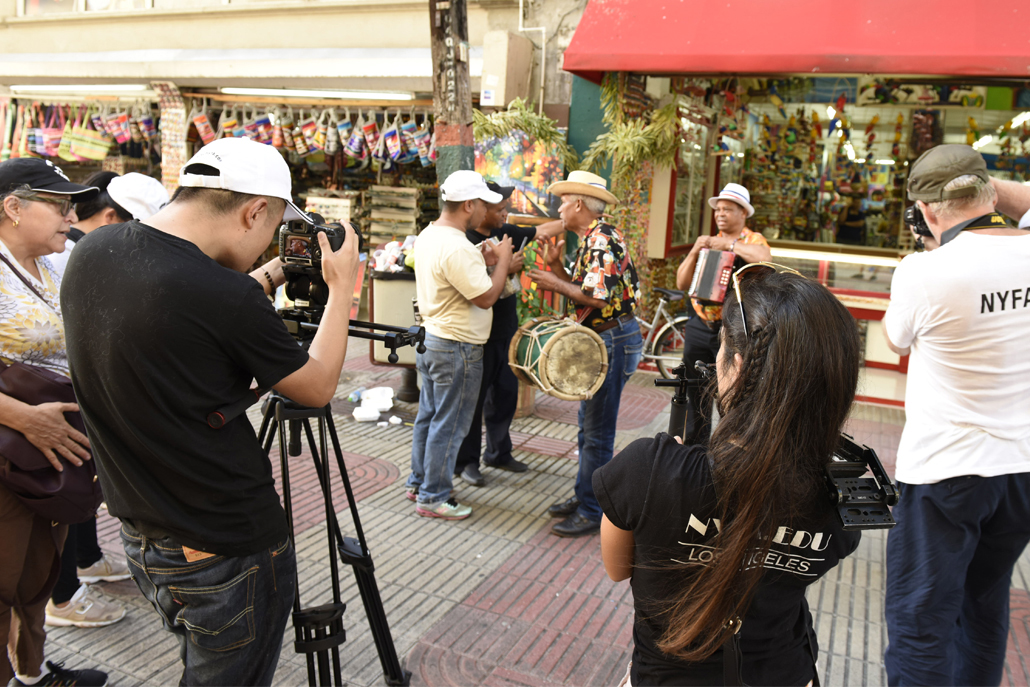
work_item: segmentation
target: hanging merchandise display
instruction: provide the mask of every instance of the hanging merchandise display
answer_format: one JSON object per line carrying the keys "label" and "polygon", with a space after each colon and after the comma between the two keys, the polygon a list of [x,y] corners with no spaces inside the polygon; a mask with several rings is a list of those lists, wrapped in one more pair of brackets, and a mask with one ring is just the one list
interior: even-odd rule
{"label": "hanging merchandise display", "polygon": [[309,154],[310,150],[303,131],[304,115],[303,110],[299,110],[297,117],[298,122],[295,122],[292,128],[293,149],[296,154],[303,157]]}
{"label": "hanging merchandise display", "polygon": [[389,153],[389,158],[396,161],[400,159],[406,151],[403,147],[401,142],[398,121],[400,117],[399,112],[384,130],[382,135]]}
{"label": "hanging merchandise display", "polygon": [[325,114],[327,118],[326,124],[325,141],[325,153],[328,155],[335,155],[340,149],[340,141],[339,122],[337,114],[334,109],[330,109]]}
{"label": "hanging merchandise display", "polygon": [[191,121],[195,126],[202,141],[205,145],[214,141],[217,137],[209,119],[205,102],[199,107],[194,107],[191,111],[189,117]]}
{"label": "hanging merchandise display", "polygon": [[286,114],[281,117],[281,122],[283,137],[283,144],[285,149],[289,151],[295,150],[296,146],[294,139],[293,132],[295,125],[295,117],[291,107],[287,106]]}
{"label": "hanging merchandise display", "polygon": [[321,149],[317,144],[316,138],[317,124],[314,115],[310,115],[305,119],[301,114],[301,121],[299,125],[303,138],[308,153]]}
{"label": "hanging merchandise display", "polygon": [[[380,131],[374,114],[370,112],[369,120],[365,123],[361,124],[357,127],[363,136],[368,150],[374,150],[378,147],[380,136]],[[384,126],[386,121],[386,116],[384,113]]]}
{"label": "hanging merchandise display", "polygon": [[[357,160],[365,160],[367,155],[366,148],[366,144],[367,136],[364,132],[368,125],[366,123],[363,115],[359,113],[358,121],[352,131],[351,135],[347,141],[344,152],[348,156]],[[372,124],[375,125],[374,118]]]}
{"label": "hanging merchandise display", "polygon": [[409,120],[401,124],[400,130],[401,142],[405,151],[399,161],[403,164],[407,164],[419,159],[419,151],[415,139],[415,135],[417,132],[417,126],[415,122],[415,114],[412,110]]}
{"label": "hanging merchandise display", "polygon": [[346,147],[352,134],[354,127],[351,121],[351,116],[349,108],[345,108],[344,117],[338,121],[336,126],[341,147]]}
{"label": "hanging merchandise display", "polygon": [[420,161],[423,167],[431,166],[433,162],[431,155],[431,141],[432,135],[429,129],[429,120],[428,115],[423,115],[423,122],[414,135],[414,139],[418,152]]}

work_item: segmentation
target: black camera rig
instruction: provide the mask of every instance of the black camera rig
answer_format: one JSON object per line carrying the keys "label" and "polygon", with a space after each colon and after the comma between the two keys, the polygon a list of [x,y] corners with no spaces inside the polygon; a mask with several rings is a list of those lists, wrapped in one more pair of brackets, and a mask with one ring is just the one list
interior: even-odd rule
{"label": "black camera rig", "polygon": [[[836,509],[844,530],[890,529],[896,524],[888,507],[898,504],[900,492],[890,479],[876,453],[869,447],[857,444],[851,436],[841,433],[838,447],[825,467],[824,476],[830,499]],[[694,367],[701,375],[693,379],[687,377],[687,369],[684,363],[673,370],[675,379],[655,379],[655,386],[675,387],[670,416],[669,434],[683,439],[691,411],[687,392],[690,387],[708,383],[714,378],[715,366],[697,360]],[[865,476],[868,471],[872,477]]]}
{"label": "black camera rig", "polygon": [[921,238],[928,237],[932,239],[933,235],[922,214],[916,205],[910,205],[905,211],[903,216],[905,224],[911,227],[914,233],[919,237],[916,241],[916,247],[923,250],[925,247]]}

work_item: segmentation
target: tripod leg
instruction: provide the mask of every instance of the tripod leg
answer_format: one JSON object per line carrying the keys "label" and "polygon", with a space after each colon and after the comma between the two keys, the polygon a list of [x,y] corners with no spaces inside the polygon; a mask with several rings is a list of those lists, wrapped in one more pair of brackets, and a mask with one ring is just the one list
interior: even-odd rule
{"label": "tripod leg", "polygon": [[275,414],[275,405],[279,402],[278,398],[273,395],[266,401],[263,411],[263,416],[262,421],[258,435],[258,444],[264,443],[264,450],[266,454],[270,451],[273,435],[269,435],[267,443],[265,443],[266,433],[270,426],[271,421]]}
{"label": "tripod leg", "polygon": [[358,540],[346,537],[340,547],[341,558],[352,566],[383,670],[385,682],[389,685],[405,686],[409,684],[411,673],[401,667],[374,574],[374,566],[364,537],[352,488],[343,458],[330,407],[326,406],[324,413],[326,428],[331,439],[338,467],[341,475]]}
{"label": "tripod leg", "polygon": [[[269,407],[269,413],[275,408],[276,416],[276,432],[270,435],[266,444],[266,449],[270,449],[273,438],[277,435],[279,444],[282,494],[290,535],[296,553],[296,542],[294,536],[294,531],[291,494],[289,478],[288,454],[286,448],[287,421],[281,412],[282,404],[274,402]],[[306,653],[306,663],[309,685],[316,685],[315,667],[312,655]],[[299,575],[299,570],[294,582],[296,590],[293,607],[295,617],[301,609]],[[294,619],[295,640],[298,645],[309,639],[301,626]]]}

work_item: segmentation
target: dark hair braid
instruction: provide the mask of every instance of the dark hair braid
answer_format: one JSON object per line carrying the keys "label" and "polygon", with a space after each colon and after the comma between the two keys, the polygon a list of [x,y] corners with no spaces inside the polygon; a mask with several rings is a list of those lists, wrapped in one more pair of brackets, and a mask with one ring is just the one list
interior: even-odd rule
{"label": "dark hair braid", "polygon": [[775,336],[775,329],[770,325],[752,330],[747,341],[744,364],[740,374],[743,384],[730,400],[730,407],[736,406],[739,402],[753,394],[760,382],[772,342]]}

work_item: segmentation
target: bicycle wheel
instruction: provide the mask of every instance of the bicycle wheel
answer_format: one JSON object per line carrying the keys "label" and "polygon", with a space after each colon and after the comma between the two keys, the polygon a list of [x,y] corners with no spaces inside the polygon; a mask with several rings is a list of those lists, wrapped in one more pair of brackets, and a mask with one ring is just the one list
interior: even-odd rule
{"label": "bicycle wheel", "polygon": [[681,316],[663,326],[656,337],[653,349],[656,363],[662,376],[667,379],[675,378],[672,370],[682,363],[685,342],[684,333],[684,326],[689,317]]}

